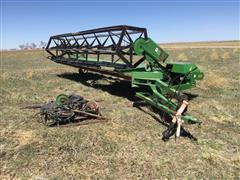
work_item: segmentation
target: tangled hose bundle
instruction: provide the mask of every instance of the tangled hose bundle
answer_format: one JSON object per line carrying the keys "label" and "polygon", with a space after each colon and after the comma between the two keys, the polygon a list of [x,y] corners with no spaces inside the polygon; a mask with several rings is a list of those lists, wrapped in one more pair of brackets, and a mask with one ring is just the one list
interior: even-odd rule
{"label": "tangled hose bundle", "polygon": [[103,119],[99,111],[99,106],[97,102],[93,101],[88,101],[86,100],[81,96],[73,94],[68,96],[63,94],[61,94],[57,96],[56,101],[51,101],[43,105],[29,108],[40,108],[40,112],[38,113],[40,116],[43,123],[48,126],[51,126],[73,122],[82,121],[88,119]]}

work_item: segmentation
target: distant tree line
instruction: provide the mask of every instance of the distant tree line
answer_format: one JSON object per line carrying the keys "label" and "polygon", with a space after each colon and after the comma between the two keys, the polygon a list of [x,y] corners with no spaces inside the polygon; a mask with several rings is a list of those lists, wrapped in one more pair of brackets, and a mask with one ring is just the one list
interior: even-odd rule
{"label": "distant tree line", "polygon": [[39,41],[41,42],[38,44],[34,43],[30,43],[22,44],[18,46],[21,50],[26,49],[34,49],[41,48],[45,47],[47,43],[43,41]]}

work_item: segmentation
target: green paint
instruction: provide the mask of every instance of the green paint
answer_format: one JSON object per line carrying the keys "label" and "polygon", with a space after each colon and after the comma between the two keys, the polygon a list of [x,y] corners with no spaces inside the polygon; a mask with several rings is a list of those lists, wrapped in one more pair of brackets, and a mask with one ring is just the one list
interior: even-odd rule
{"label": "green paint", "polygon": [[[151,39],[137,38],[133,44],[134,51],[136,55],[140,56],[144,56],[145,62],[143,62],[136,67],[132,68],[118,70],[119,73],[126,75],[131,76],[131,84],[134,89],[135,87],[136,96],[155,107],[160,109],[172,116],[174,116],[179,105],[173,102],[168,96],[173,95],[179,94],[181,91],[189,89],[195,86],[197,80],[203,79],[204,75],[195,64],[188,62],[171,62],[165,63],[166,59],[168,58],[168,54],[162,49]],[[89,62],[98,63],[97,59],[86,57],[81,56],[77,57],[74,53],[70,57],[84,62],[88,61]],[[191,116],[187,115],[183,115],[182,118],[184,122],[189,123],[200,123],[197,119]],[[120,61],[117,64],[121,65],[125,63]],[[59,101],[60,103],[61,97]]]}
{"label": "green paint", "polygon": [[[176,104],[167,97],[167,95],[172,94],[178,94],[180,91],[190,89],[196,85],[196,81],[202,79],[204,75],[198,68],[195,64],[187,62],[173,62],[164,64],[164,63],[168,56],[156,43],[149,38],[148,39],[138,38],[134,43],[134,49],[137,55],[142,55],[148,63],[146,67],[139,69],[136,72],[133,68],[131,71],[132,87],[136,89],[136,96],[145,101],[153,106],[162,110],[172,116],[174,116],[179,106]],[[182,115],[182,120],[186,123],[200,123],[200,121],[193,117],[189,115]]]}

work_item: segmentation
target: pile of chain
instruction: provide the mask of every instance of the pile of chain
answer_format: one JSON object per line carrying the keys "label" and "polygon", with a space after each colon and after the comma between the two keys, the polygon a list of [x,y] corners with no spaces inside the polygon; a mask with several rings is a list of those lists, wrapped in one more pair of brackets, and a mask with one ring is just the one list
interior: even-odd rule
{"label": "pile of chain", "polygon": [[41,122],[48,126],[52,126],[56,125],[65,124],[76,122],[81,122],[88,119],[93,119],[102,120],[104,119],[101,115],[99,111],[99,106],[97,102],[93,101],[88,101],[86,100],[81,96],[73,94],[68,96],[63,94],[61,94],[57,96],[56,101],[51,101],[47,103],[40,106],[33,107],[33,106],[26,108],[40,108],[40,112],[37,114],[40,115]]}

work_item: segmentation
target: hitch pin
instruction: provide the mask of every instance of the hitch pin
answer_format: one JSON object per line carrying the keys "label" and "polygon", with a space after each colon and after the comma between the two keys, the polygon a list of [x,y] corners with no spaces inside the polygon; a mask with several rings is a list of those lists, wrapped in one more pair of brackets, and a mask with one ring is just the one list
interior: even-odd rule
{"label": "hitch pin", "polygon": [[179,109],[177,111],[175,115],[172,120],[173,123],[177,123],[176,137],[180,137],[181,124],[182,124],[181,116],[183,112],[188,105],[188,102],[184,100],[181,105]]}

